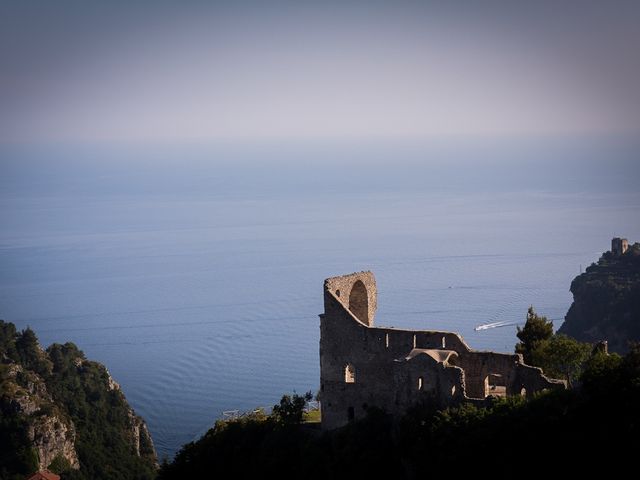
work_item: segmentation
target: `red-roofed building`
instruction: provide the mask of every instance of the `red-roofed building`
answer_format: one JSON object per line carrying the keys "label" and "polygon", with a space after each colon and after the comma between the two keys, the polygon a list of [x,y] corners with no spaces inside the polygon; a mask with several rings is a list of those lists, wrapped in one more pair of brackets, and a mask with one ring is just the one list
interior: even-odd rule
{"label": "red-roofed building", "polygon": [[27,479],[30,480],[60,480],[60,476],[51,472],[47,471],[49,470],[43,470],[45,471],[41,471],[37,472]]}

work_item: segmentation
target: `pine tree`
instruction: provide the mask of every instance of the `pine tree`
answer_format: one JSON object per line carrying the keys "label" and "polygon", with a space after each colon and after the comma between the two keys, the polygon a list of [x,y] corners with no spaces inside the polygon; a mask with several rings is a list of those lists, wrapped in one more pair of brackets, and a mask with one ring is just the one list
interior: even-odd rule
{"label": "pine tree", "polygon": [[553,334],[553,323],[544,316],[537,315],[533,307],[534,306],[530,306],[527,313],[527,319],[525,325],[522,329],[518,326],[517,331],[517,337],[521,340],[515,347],[515,352],[523,355],[525,363],[531,364],[531,353],[543,342],[551,338]]}

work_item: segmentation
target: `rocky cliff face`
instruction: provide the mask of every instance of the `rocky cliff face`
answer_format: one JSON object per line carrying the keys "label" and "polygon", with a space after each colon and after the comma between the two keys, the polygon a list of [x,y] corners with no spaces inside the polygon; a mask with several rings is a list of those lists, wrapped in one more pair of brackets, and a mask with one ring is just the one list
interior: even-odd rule
{"label": "rocky cliff face", "polygon": [[17,333],[13,324],[0,321],[0,449],[13,453],[0,456],[0,478],[22,478],[36,470],[50,469],[59,473],[74,470],[73,479],[121,478],[154,479],[157,462],[154,446],[145,423],[128,404],[120,388],[103,365],[85,359],[83,353],[70,343],[64,345],[54,344],[45,351],[38,344],[34,333],[29,330]]}
{"label": "rocky cliff face", "polygon": [[72,421],[58,408],[47,390],[44,380],[37,374],[5,358],[5,373],[2,380],[2,397],[0,401],[0,410],[5,415],[17,416],[24,421],[27,426],[27,437],[36,453],[38,469],[42,470],[48,468],[56,458],[64,459],[72,470],[80,467],[75,447],[76,431]]}
{"label": "rocky cliff face", "polygon": [[43,470],[49,467],[58,458],[64,459],[69,465],[71,469],[79,469],[80,466],[75,448],[75,442],[76,436],[75,427],[72,422],[66,423],[62,418],[55,415],[44,415],[34,421],[29,428],[28,435],[29,439],[36,450],[39,462],[38,469]]}
{"label": "rocky cliff face", "polygon": [[[128,422],[127,437],[130,441],[132,451],[139,457],[144,457],[151,458],[157,467],[155,448],[148,428],[143,418],[135,414],[133,409],[128,406],[127,416]],[[111,376],[107,369],[103,367],[107,375],[107,388],[111,391],[116,391],[121,394],[120,386]]]}
{"label": "rocky cliff face", "polygon": [[640,341],[640,243],[635,243],[622,255],[615,255],[611,252],[604,253],[597,264],[592,264],[585,272],[574,279],[571,285],[574,300],[559,331],[582,341],[595,342],[607,339],[610,350],[623,354],[628,351],[630,341]]}
{"label": "rocky cliff face", "polygon": [[136,415],[131,411],[129,415],[129,418],[131,426],[131,440],[133,450],[138,457],[147,455],[154,450],[152,439],[146,424],[142,418]]}

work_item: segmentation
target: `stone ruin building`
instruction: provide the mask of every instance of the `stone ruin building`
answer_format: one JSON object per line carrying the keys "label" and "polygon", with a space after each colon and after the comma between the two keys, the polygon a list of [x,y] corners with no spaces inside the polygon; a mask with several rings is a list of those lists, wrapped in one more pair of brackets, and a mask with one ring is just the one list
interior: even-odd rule
{"label": "stone ruin building", "polygon": [[612,238],[611,245],[611,251],[615,256],[619,256],[625,254],[628,249],[629,245],[628,244],[628,240],[625,238],[614,237],[616,238]]}
{"label": "stone ruin building", "polygon": [[545,377],[541,369],[524,364],[521,355],[472,350],[456,332],[409,330],[372,326],[377,306],[377,293],[374,275],[369,271],[325,279],[324,285],[324,313],[320,315],[320,347],[322,427],[328,429],[336,428],[363,416],[368,405],[378,407],[395,416],[403,414],[409,407],[422,402],[433,402],[441,408],[466,401],[483,405],[490,396],[532,395],[545,389],[566,388],[565,382]]}

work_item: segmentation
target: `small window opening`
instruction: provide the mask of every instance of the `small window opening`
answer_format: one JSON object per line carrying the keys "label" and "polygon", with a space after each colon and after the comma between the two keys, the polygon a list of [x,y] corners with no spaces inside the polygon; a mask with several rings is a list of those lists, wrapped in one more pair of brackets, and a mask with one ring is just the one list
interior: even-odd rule
{"label": "small window opening", "polygon": [[413,338],[413,348],[416,348],[417,342],[416,336],[414,333]]}
{"label": "small window opening", "polygon": [[443,349],[447,348],[446,347],[446,340],[444,336],[443,336],[441,340],[441,344]]}
{"label": "small window opening", "polygon": [[451,395],[454,396],[455,396],[456,390],[455,384],[453,387],[452,385],[451,391]]}
{"label": "small window opening", "polygon": [[418,379],[418,390],[422,391],[424,389],[424,385],[423,378],[421,375]]}
{"label": "small window opening", "polygon": [[389,348],[389,335],[387,332],[385,335],[385,347],[388,348]]}
{"label": "small window opening", "polygon": [[355,367],[351,364],[347,364],[345,367],[345,383],[355,383],[356,377]]}
{"label": "small window opening", "polygon": [[524,388],[521,388],[520,395],[524,397],[526,397],[527,393],[526,388],[522,387]]}
{"label": "small window opening", "polygon": [[503,375],[499,374],[489,374],[485,379],[485,396],[488,397],[488,396],[505,397],[506,395],[506,379]]}
{"label": "small window opening", "polygon": [[336,296],[339,297],[340,297],[340,291],[338,288],[336,291]]}

